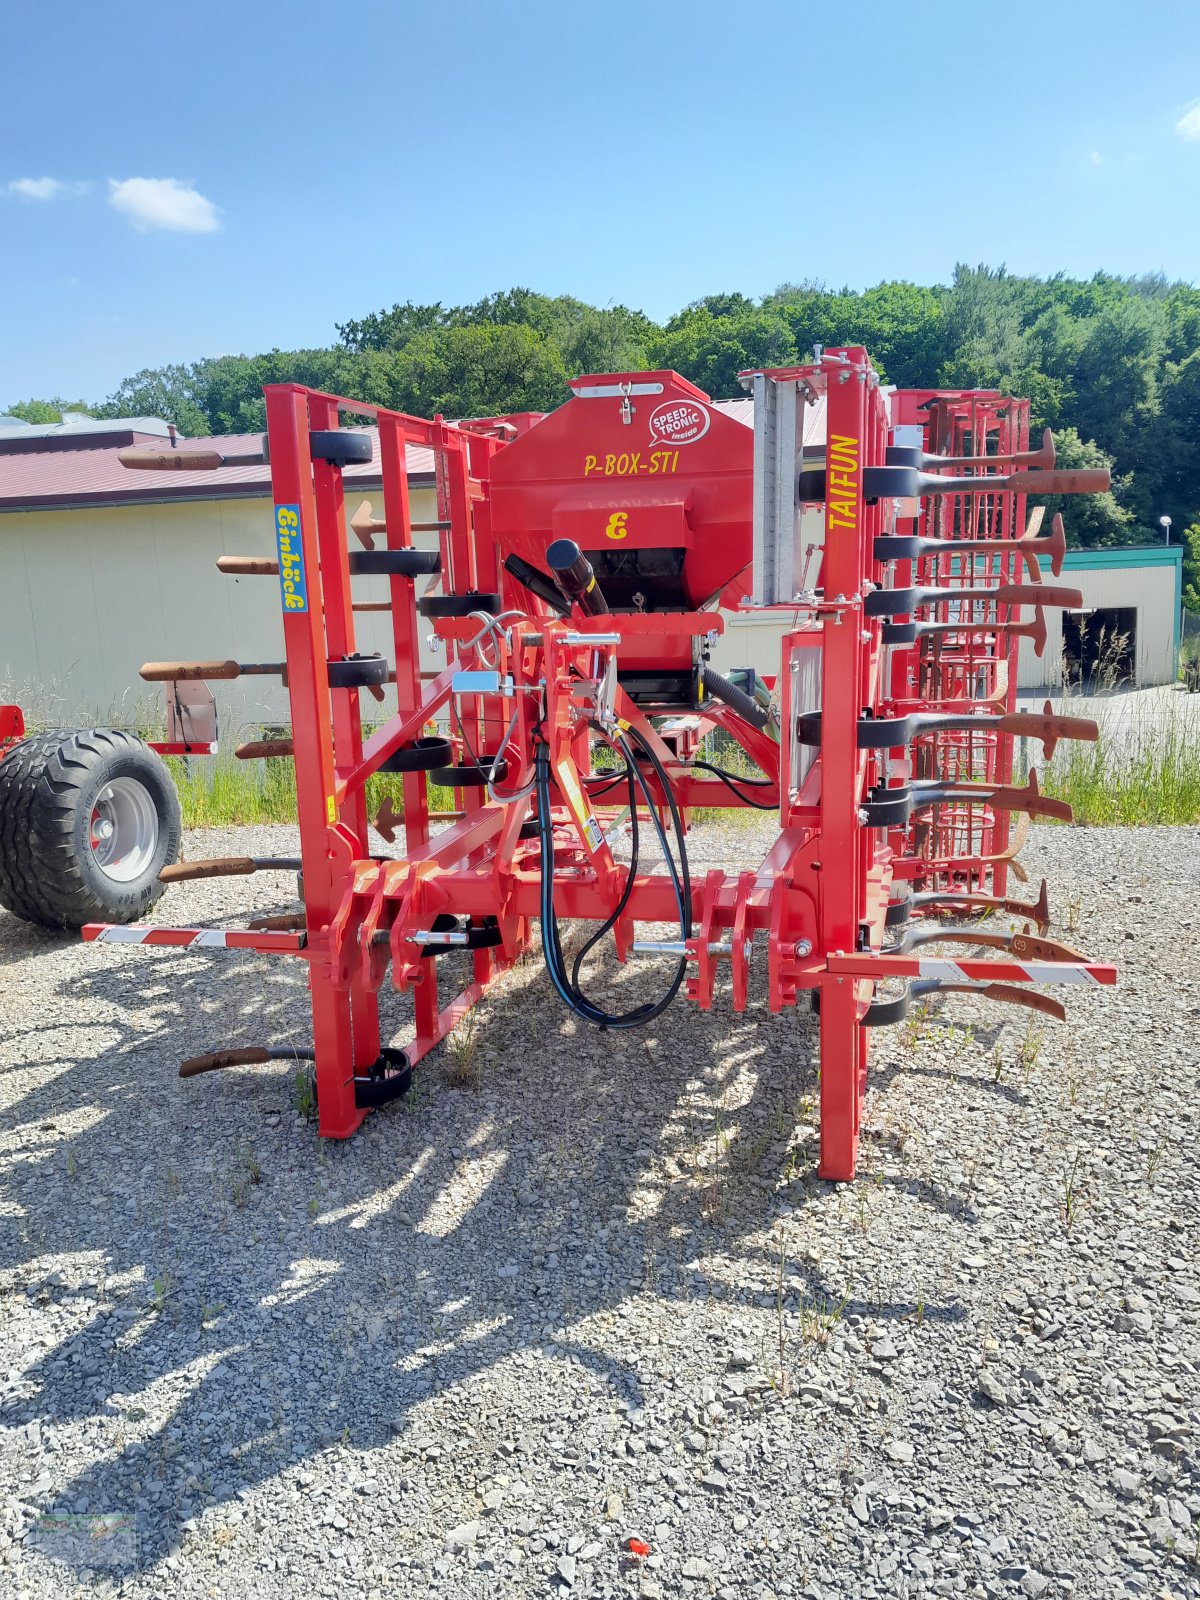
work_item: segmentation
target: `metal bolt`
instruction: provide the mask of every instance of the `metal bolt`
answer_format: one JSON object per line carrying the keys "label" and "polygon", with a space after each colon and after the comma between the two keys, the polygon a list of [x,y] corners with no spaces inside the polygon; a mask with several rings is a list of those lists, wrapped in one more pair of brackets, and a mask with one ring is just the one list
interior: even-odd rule
{"label": "metal bolt", "polygon": [[743,954],[747,961],[750,957],[752,952],[752,939],[745,939],[743,946]]}
{"label": "metal bolt", "polygon": [[794,951],[795,955],[800,958],[807,957],[812,951],[812,942],[806,939],[801,939],[795,943]]}
{"label": "metal bolt", "polygon": [[868,813],[865,809],[859,808],[857,812],[857,820],[860,825],[866,825],[869,819]]}

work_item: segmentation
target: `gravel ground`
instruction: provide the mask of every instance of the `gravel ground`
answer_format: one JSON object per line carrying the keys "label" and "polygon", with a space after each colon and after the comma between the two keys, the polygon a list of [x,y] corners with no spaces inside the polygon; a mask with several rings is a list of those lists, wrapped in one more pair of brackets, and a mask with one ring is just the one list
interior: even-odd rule
{"label": "gravel ground", "polygon": [[[577,1028],[553,996],[539,959],[515,969],[480,1009],[478,1026],[422,1066],[416,1091],[344,1145],[324,1144],[294,1109],[291,1073],[281,1065],[178,1081],[177,1059],[213,1045],[306,1038],[302,967],[233,953],[91,947],[46,938],[0,913],[0,1085],[5,1186],[0,1198],[0,1589],[5,1595],[268,1596],[594,1596],[1200,1595],[1196,1109],[1200,858],[1196,830],[1036,830],[1025,859],[1054,886],[1060,936],[1122,965],[1117,991],[1067,991],[1070,1024],[1027,1027],[1027,1012],[948,998],[941,1017],[877,1033],[859,1182],[839,1189],[815,1181],[814,1039],[808,1014],[768,1015],[760,987],[745,1017],[678,1004],[647,1032],[604,1036]],[[159,913],[183,925],[271,905],[280,881],[262,878],[180,886]],[[759,823],[697,830],[697,867],[749,860],[768,834]],[[191,854],[265,854],[290,847],[289,829],[252,829],[190,839]],[[387,1019],[402,1041],[411,1008],[392,994]]]}

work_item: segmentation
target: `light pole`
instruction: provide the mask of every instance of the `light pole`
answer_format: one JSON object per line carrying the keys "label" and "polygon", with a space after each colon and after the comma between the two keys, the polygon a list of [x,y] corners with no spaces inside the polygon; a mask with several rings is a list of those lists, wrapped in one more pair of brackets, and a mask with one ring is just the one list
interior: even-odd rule
{"label": "light pole", "polygon": [[1168,515],[1164,514],[1158,519],[1160,526],[1164,527],[1165,535],[1164,541],[1168,546],[1170,542],[1170,532],[1172,524],[1172,518]]}

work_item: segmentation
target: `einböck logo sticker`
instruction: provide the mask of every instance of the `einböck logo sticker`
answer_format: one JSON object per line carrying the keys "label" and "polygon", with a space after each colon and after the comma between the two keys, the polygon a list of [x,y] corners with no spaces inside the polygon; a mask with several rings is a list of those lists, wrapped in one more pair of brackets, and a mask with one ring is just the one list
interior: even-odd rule
{"label": "einb\u00f6ck logo sticker", "polygon": [[677,399],[660,404],[651,413],[649,421],[651,443],[660,442],[673,445],[690,443],[702,437],[708,430],[712,414],[703,406],[688,399]]}
{"label": "einb\u00f6ck logo sticker", "polygon": [[275,507],[276,528],[282,608],[285,613],[308,612],[308,602],[298,504],[280,504]]}

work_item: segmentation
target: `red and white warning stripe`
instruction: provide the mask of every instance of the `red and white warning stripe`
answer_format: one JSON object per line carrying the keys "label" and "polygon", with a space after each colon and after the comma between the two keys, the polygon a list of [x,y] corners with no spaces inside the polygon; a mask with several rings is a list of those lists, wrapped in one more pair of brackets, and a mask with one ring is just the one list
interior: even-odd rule
{"label": "red and white warning stripe", "polygon": [[81,929],[84,941],[163,946],[242,949],[281,953],[297,953],[304,947],[305,935],[297,931],[285,931],[222,929],[200,929],[98,924],[88,924]]}
{"label": "red and white warning stripe", "polygon": [[993,982],[1064,983],[1113,986],[1116,982],[1116,967],[1107,963],[1091,963],[997,960],[986,959],[954,961],[931,957],[864,953],[851,955],[831,955],[826,962],[828,971],[841,975],[877,978],[891,977]]}

